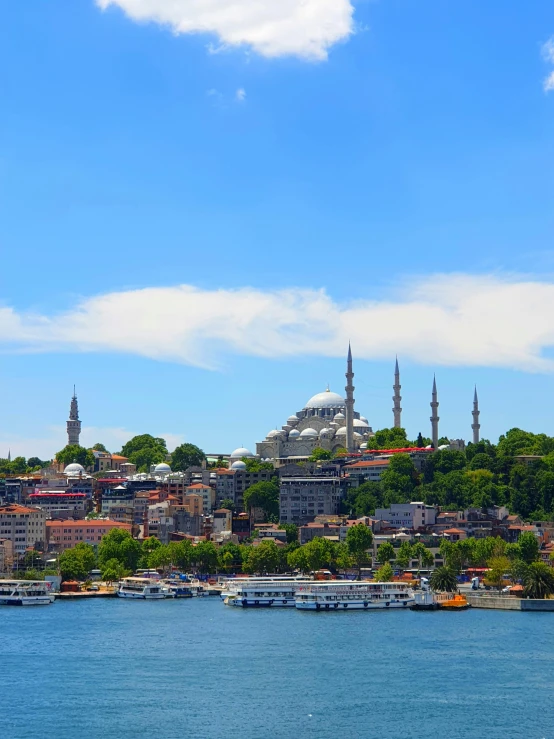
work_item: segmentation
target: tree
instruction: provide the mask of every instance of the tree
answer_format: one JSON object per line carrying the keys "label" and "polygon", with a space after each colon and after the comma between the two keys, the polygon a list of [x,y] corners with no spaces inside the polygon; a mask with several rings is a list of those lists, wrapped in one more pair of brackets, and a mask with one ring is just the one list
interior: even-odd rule
{"label": "tree", "polygon": [[285,524],[280,524],[278,528],[286,531],[287,539],[287,544],[290,544],[294,542],[298,542],[298,537],[299,533],[298,528],[295,524],[289,523],[283,523]]}
{"label": "tree", "polygon": [[529,565],[539,559],[539,544],[536,536],[530,531],[526,531],[519,535],[517,544],[519,545],[521,559]]}
{"label": "tree", "polygon": [[396,566],[403,570],[405,570],[409,568],[412,557],[412,547],[408,541],[403,541],[401,544],[397,554],[395,562]]}
{"label": "tree", "polygon": [[401,428],[392,427],[394,428],[387,428],[376,431],[373,437],[370,438],[368,442],[368,449],[386,449],[403,448],[412,445],[407,439],[405,430]]}
{"label": "tree", "polygon": [[42,568],[43,561],[41,555],[37,550],[32,549],[27,551],[26,550],[23,560],[23,564],[26,569]]}
{"label": "tree", "polygon": [[131,463],[136,465],[139,472],[149,472],[151,465],[165,461],[168,455],[167,447],[165,440],[159,437],[153,437],[148,434],[143,434],[134,437],[124,445],[120,453],[123,456],[127,457]]}
{"label": "tree", "polygon": [[92,570],[93,570],[96,564],[96,555],[93,547],[89,544],[84,542],[80,542],[75,546],[74,550],[80,558],[83,566],[87,574]]}
{"label": "tree", "polygon": [[361,572],[361,567],[365,564],[369,562],[369,558],[368,551],[372,544],[373,540],[373,535],[371,529],[362,523],[353,526],[348,529],[346,537],[346,545],[354,563],[358,570],[358,579],[360,578]]}
{"label": "tree", "polygon": [[393,545],[389,542],[384,542],[377,548],[376,557],[378,563],[383,564],[389,562],[395,558],[395,551]]}
{"label": "tree", "polygon": [[227,510],[235,511],[236,506],[233,500],[229,498],[226,498],[222,500],[220,504],[220,508],[229,509]]}
{"label": "tree", "polygon": [[434,563],[434,557],[431,551],[425,547],[425,545],[421,542],[417,542],[412,548],[412,557],[418,560],[418,571],[423,567],[428,568],[432,567]]}
{"label": "tree", "polygon": [[195,466],[200,466],[205,459],[205,454],[200,448],[190,443],[184,443],[177,447],[173,452],[171,456],[171,466],[173,471],[184,471],[190,467]]}
{"label": "tree", "polygon": [[105,446],[101,443],[97,443],[93,445],[92,450],[93,451],[97,451],[101,452],[108,453],[108,451]]}
{"label": "tree", "polygon": [[135,571],[142,553],[141,546],[138,541],[134,540],[129,532],[125,530],[117,528],[112,528],[103,538],[98,548],[98,560],[101,569],[110,559],[115,559],[127,570]]}
{"label": "tree", "polygon": [[500,591],[506,583],[506,579],[505,575],[510,573],[511,567],[511,561],[505,556],[497,556],[490,559],[488,563],[489,567],[489,571],[485,575],[486,584],[496,587]]}
{"label": "tree", "polygon": [[316,462],[322,460],[329,460],[333,458],[333,454],[330,450],[326,450],[320,447],[317,447],[313,449],[308,461]]}
{"label": "tree", "polygon": [[438,592],[455,592],[458,588],[458,584],[455,573],[449,567],[443,566],[435,569],[431,575],[430,580],[430,586],[433,591]]}
{"label": "tree", "polygon": [[91,450],[90,450],[78,445],[68,445],[63,449],[56,453],[56,459],[59,464],[63,464],[65,466],[75,462],[86,468],[90,468],[94,466],[94,456]]}
{"label": "tree", "polygon": [[196,566],[197,570],[202,573],[208,573],[213,572],[217,569],[218,561],[218,553],[216,547],[212,542],[207,541],[205,542],[200,542],[192,548],[191,560]]}
{"label": "tree", "polygon": [[274,470],[273,464],[270,462],[260,462],[258,459],[254,458],[243,457],[241,461],[243,461],[246,465],[246,471],[251,472],[270,471]]}
{"label": "tree", "polygon": [[178,542],[170,542],[167,546],[171,564],[182,571],[186,571],[190,568],[191,560],[192,562],[193,547],[192,543],[188,540],[185,539]]}
{"label": "tree", "polygon": [[392,567],[389,563],[385,563],[382,567],[377,570],[374,577],[375,581],[380,582],[388,582],[392,581],[394,576],[394,572]]}
{"label": "tree", "polygon": [[554,592],[554,575],[551,567],[542,562],[532,562],[529,566],[524,578],[524,596],[532,598],[545,599]]}
{"label": "tree", "polygon": [[280,560],[280,554],[277,546],[274,541],[264,541],[258,545],[250,547],[248,553],[247,559],[244,563],[244,568],[246,572],[264,574],[277,572]]}
{"label": "tree", "polygon": [[423,449],[426,445],[422,436],[421,432],[419,432],[418,435],[416,443],[416,446],[421,449],[422,447]]}
{"label": "tree", "polygon": [[120,580],[127,575],[129,571],[125,569],[123,565],[116,559],[109,559],[101,568],[101,574],[103,582],[112,583]]}
{"label": "tree", "polygon": [[309,570],[309,565],[308,567],[304,545],[288,553],[287,557],[287,561],[289,566],[292,570],[300,570],[301,572],[305,572]]}
{"label": "tree", "polygon": [[279,515],[279,485],[273,480],[271,481],[260,481],[247,488],[243,495],[244,507],[247,510],[256,507],[262,508],[267,517]]}
{"label": "tree", "polygon": [[312,571],[316,571],[325,567],[329,567],[333,566],[335,552],[333,543],[321,537],[316,537],[302,547],[304,552],[308,569]]}
{"label": "tree", "polygon": [[59,567],[62,580],[85,580],[88,575],[89,570],[85,568],[82,557],[73,549],[68,549],[61,553],[59,559]]}
{"label": "tree", "polygon": [[50,461],[44,461],[37,457],[32,457],[27,460],[27,466],[32,469],[41,468],[47,467],[50,463]]}

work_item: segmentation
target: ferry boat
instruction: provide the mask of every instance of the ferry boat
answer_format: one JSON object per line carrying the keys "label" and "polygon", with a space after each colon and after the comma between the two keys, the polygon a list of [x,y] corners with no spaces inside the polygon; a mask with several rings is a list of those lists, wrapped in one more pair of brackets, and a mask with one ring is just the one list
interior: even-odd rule
{"label": "ferry boat", "polygon": [[4,580],[0,582],[0,605],[28,606],[31,605],[50,605],[55,599],[55,595],[50,591],[51,583],[43,581],[11,580]]}
{"label": "ferry boat", "polygon": [[168,591],[171,595],[171,597],[180,598],[190,598],[194,596],[189,582],[168,579],[164,579],[159,582],[163,589]]}
{"label": "ferry boat", "polygon": [[169,597],[174,597],[157,582],[149,578],[137,577],[128,577],[120,581],[118,587],[117,596],[122,598],[145,599],[163,599]]}
{"label": "ferry boat", "polygon": [[228,589],[224,590],[226,594],[224,601],[226,605],[238,607],[295,607],[296,592],[301,585],[306,583],[309,578],[303,577],[275,577],[240,579],[228,584]]}
{"label": "ferry boat", "polygon": [[414,594],[410,586],[406,583],[399,582],[335,581],[304,584],[297,589],[295,604],[296,608],[302,610],[352,610],[357,609],[368,610],[392,608],[408,608],[414,601]]}

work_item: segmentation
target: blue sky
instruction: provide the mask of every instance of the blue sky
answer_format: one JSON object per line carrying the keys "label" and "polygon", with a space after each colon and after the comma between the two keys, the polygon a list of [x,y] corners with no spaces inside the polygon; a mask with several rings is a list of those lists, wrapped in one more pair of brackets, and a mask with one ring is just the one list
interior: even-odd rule
{"label": "blue sky", "polygon": [[170,446],[187,439],[212,452],[251,446],[324,387],[342,390],[347,342],[351,338],[355,359],[357,408],[377,429],[391,424],[393,356],[398,352],[402,373],[404,422],[410,435],[429,431],[431,377],[437,372],[442,434],[469,439],[473,385],[478,384],[483,436],[493,439],[513,425],[554,435],[554,252],[554,96],[547,81],[554,70],[554,6],[543,0],[527,5],[511,0],[461,3],[351,0],[260,0],[255,14],[248,0],[213,0],[208,18],[199,0],[61,0],[46,2],[0,4],[0,251],[0,453],[50,456],[65,443],[64,427],[73,383],[77,385],[86,444],[101,440],[114,449],[136,432],[166,435]]}

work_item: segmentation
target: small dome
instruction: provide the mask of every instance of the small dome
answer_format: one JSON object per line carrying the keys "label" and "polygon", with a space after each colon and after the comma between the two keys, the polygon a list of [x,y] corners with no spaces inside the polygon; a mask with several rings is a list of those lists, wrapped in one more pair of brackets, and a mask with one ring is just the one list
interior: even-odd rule
{"label": "small dome", "polygon": [[273,430],[272,430],[268,433],[266,438],[269,439],[279,435],[279,431],[275,429]]}
{"label": "small dome", "polygon": [[299,437],[300,436],[300,432],[296,429],[293,429],[289,434],[289,439],[295,439]]}
{"label": "small dome", "polygon": [[340,412],[334,416],[334,421],[340,421],[345,420],[345,415]]}
{"label": "small dome", "polygon": [[243,457],[251,458],[255,456],[247,448],[241,447],[234,450],[230,455],[231,459],[240,459]]}
{"label": "small dome", "polygon": [[362,416],[361,415],[359,420],[366,423],[367,425],[368,423],[368,419],[366,417]]}
{"label": "small dome", "polygon": [[321,436],[333,435],[335,433],[333,429],[329,428],[325,428],[321,430],[320,435]]}
{"label": "small dome", "polygon": [[155,466],[154,470],[154,474],[168,474],[172,471],[170,467],[167,463],[160,463]]}
{"label": "small dome", "polygon": [[237,460],[239,461],[236,461],[232,464],[230,469],[241,470],[245,470],[246,468],[246,463],[241,460]]}
{"label": "small dome", "polygon": [[79,463],[73,462],[65,467],[64,474],[73,476],[77,476],[85,474],[85,470],[83,466]]}
{"label": "small dome", "polygon": [[315,429],[311,428],[306,428],[300,433],[300,437],[303,438],[316,438],[318,437],[318,433]]}
{"label": "small dome", "polygon": [[287,423],[291,425],[296,425],[299,421],[300,420],[297,415],[292,415],[287,419]]}
{"label": "small dome", "polygon": [[357,440],[361,440],[363,439],[362,435],[357,432],[353,432],[353,438]]}
{"label": "small dome", "polygon": [[336,436],[346,436],[346,427],[342,427],[338,429],[336,433]]}
{"label": "small dome", "polygon": [[310,398],[306,404],[305,409],[320,409],[341,407],[345,407],[345,400],[339,395],[327,389],[325,392],[319,393]]}
{"label": "small dome", "polygon": [[360,450],[367,450],[367,443],[365,442],[361,444],[360,445]]}
{"label": "small dome", "polygon": [[354,419],[353,422],[353,426],[356,428],[362,428],[366,430],[369,428],[369,424],[361,419]]}

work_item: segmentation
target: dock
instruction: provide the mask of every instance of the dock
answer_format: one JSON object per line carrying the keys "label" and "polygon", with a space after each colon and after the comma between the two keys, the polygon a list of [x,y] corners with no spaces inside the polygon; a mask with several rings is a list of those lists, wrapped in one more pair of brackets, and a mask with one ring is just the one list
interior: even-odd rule
{"label": "dock", "polygon": [[522,611],[547,612],[554,612],[554,599],[541,599],[519,598],[514,596],[495,594],[478,594],[473,595],[467,594],[466,597],[469,604],[474,608]]}

